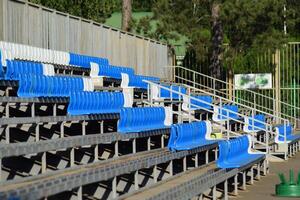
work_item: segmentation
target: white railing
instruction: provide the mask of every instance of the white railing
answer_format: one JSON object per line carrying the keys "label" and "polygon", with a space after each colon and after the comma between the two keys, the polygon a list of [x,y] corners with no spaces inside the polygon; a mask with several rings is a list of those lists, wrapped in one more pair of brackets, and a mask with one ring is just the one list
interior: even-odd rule
{"label": "white railing", "polygon": [[[188,88],[188,94],[183,93],[172,89],[156,83],[148,81],[144,81],[148,83],[148,91],[147,89],[148,97],[148,105],[155,106],[155,101],[152,97],[151,93],[154,86],[159,88],[165,90],[169,91],[171,95],[170,100],[173,101],[172,93],[179,95],[179,101],[184,97],[188,99],[188,108],[189,106],[188,113],[189,121],[199,121],[192,116],[191,111],[191,107],[198,108],[206,111],[209,113],[215,114],[214,110],[207,109],[197,105],[191,103],[191,99],[192,100],[212,107],[217,106],[212,103],[207,102],[196,98],[192,96],[191,97],[190,88]],[[265,142],[255,141],[256,143],[261,144],[266,147],[266,154],[273,154],[270,151],[270,137],[271,135],[274,139],[276,136],[280,136],[284,138],[284,144],[287,145],[286,136],[286,129],[284,129],[284,135],[281,135],[273,131],[274,127],[273,124],[266,123],[261,121],[254,118],[254,113],[257,111],[252,108],[248,107],[251,111],[252,115],[252,128],[257,130],[264,131],[266,134],[265,138]],[[229,125],[230,121],[234,121],[239,123],[245,126],[245,123],[242,119],[249,116],[224,108],[223,105],[225,103],[223,97],[216,95],[214,95],[220,99],[220,103],[217,107],[221,110],[218,114],[221,118],[226,117],[227,128],[226,129],[228,139],[230,137],[230,133],[236,136],[240,136],[241,134],[234,132],[230,130]],[[255,125],[254,122],[258,122],[266,127],[262,128]],[[285,126],[289,124],[288,120],[281,118]],[[173,113],[183,116],[181,110],[177,112],[173,110]],[[229,113],[237,115],[238,117],[237,119],[230,117]],[[222,115],[224,109],[227,115]],[[285,157],[287,156],[287,152],[284,152]],[[222,126],[221,131],[222,133]],[[271,114],[266,114],[269,115]]]}
{"label": "white railing", "polygon": [[[230,103],[238,106],[241,108],[246,109],[251,111],[252,115],[259,113],[264,114],[265,116],[273,119],[272,122],[275,123],[284,123],[285,121],[289,122],[289,120],[279,116],[271,114],[267,112],[263,111],[259,109],[255,106],[250,106],[237,102],[234,101],[218,95],[201,89],[195,88],[191,86],[184,84],[183,85],[184,87],[190,90],[192,90],[212,97],[217,100],[218,100],[222,103]],[[254,103],[255,102],[251,103],[254,104]]]}
{"label": "white railing", "polygon": [[[226,82],[198,72],[179,66],[168,66],[174,68],[173,73],[174,79],[181,83],[192,86],[195,88],[202,89],[207,91],[211,91],[211,93],[231,99],[235,102],[239,102],[244,105],[253,106],[259,110],[264,111],[270,114],[278,116],[290,120],[291,123],[295,124],[300,124],[299,114],[300,112],[300,108],[296,106],[287,103],[266,95],[247,89],[239,90],[235,85]],[[236,95],[238,91],[242,91],[248,95],[252,97],[253,101],[249,101],[244,99],[237,96]],[[276,105],[281,105],[290,110],[293,110],[293,116],[286,113],[280,112],[280,109],[276,108]],[[229,92],[232,91],[232,94]]]}

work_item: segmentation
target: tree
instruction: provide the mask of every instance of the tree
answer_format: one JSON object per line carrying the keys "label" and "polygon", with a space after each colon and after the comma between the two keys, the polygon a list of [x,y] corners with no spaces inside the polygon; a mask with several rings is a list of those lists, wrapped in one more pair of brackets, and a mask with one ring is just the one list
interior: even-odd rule
{"label": "tree", "polygon": [[[222,63],[221,59],[223,51],[223,46],[222,48],[223,42],[223,30],[222,23],[220,17],[221,12],[220,10],[221,4],[217,2],[213,2],[211,12],[212,20],[211,35],[212,33],[211,41],[211,45],[210,62],[209,69],[211,73],[212,76],[218,79],[221,79],[222,75],[221,76]],[[218,84],[214,87],[218,88],[221,86]]]}
{"label": "tree", "polygon": [[[227,0],[222,4],[221,16],[222,22],[224,25],[224,32],[228,40],[228,45],[225,54],[224,64],[227,68],[229,81],[232,82],[233,76],[235,72],[248,72],[252,70],[255,65],[252,60],[254,60],[253,55],[262,54],[269,50],[274,51],[285,43],[285,37],[283,31],[283,21],[284,12],[283,14],[284,0],[276,0],[278,1],[271,0],[249,1]],[[272,65],[266,66],[268,71],[273,70]],[[249,67],[245,65],[249,63]],[[244,68],[244,71],[240,70]]]}
{"label": "tree", "polygon": [[90,1],[84,0],[30,0],[31,2],[39,4],[59,11],[69,13],[69,14],[77,16],[96,21],[97,22],[104,23],[106,19],[106,18],[110,17],[113,12],[120,9],[120,5],[119,0],[88,0]]}
{"label": "tree", "polygon": [[132,18],[132,4],[131,0],[122,0],[122,30],[126,31],[130,31],[131,27],[130,25]]}
{"label": "tree", "polygon": [[[246,72],[255,71],[256,69],[254,56],[263,52],[281,47],[290,35],[284,36],[283,31],[283,26],[284,18],[283,7],[286,2],[287,6],[287,16],[288,32],[292,35],[299,35],[299,13],[300,1],[296,0],[253,0],[249,1],[243,0],[194,0],[190,1],[180,0],[157,0],[153,5],[152,10],[154,14],[150,20],[156,20],[156,31],[148,31],[149,27],[149,23],[145,20],[141,29],[149,36],[159,40],[170,42],[179,38],[178,36],[184,36],[188,38],[187,42],[187,46],[191,49],[196,52],[196,57],[200,60],[205,55],[210,58],[210,63],[209,67],[212,75],[216,77],[220,77],[220,68],[225,67],[229,73],[231,78],[235,72]],[[272,65],[267,65],[265,70],[272,71]],[[221,44],[227,43],[223,50]]]}

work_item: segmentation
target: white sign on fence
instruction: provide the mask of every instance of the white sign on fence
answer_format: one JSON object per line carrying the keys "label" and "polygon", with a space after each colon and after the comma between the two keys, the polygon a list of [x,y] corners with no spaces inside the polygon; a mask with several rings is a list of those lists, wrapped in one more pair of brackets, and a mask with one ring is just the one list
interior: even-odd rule
{"label": "white sign on fence", "polygon": [[234,75],[235,89],[271,89],[272,87],[272,74],[270,73],[263,73],[259,74],[236,74]]}

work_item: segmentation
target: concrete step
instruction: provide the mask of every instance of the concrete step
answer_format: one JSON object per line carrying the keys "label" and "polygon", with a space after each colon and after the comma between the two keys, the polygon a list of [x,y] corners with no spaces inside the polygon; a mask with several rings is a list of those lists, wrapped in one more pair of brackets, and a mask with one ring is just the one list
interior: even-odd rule
{"label": "concrete step", "polygon": [[271,162],[283,162],[286,161],[282,158],[278,157],[279,156],[269,154],[268,156],[267,154],[267,160]]}

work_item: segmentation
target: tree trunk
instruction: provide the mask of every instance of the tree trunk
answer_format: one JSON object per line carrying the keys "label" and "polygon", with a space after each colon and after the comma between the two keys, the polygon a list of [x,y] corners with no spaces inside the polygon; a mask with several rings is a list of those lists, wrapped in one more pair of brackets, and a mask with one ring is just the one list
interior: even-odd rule
{"label": "tree trunk", "polygon": [[122,30],[126,31],[130,31],[130,25],[132,14],[132,7],[131,3],[132,4],[131,0],[122,0]]}
{"label": "tree trunk", "polygon": [[[211,45],[210,64],[209,69],[211,73],[211,76],[215,78],[220,79],[222,78],[221,69],[222,71],[222,54],[223,50],[222,46],[223,40],[223,30],[221,21],[219,17],[220,17],[220,4],[215,2],[214,2],[212,6],[211,13],[212,23],[212,27],[211,31],[212,35]],[[220,90],[221,84],[216,82],[216,88]]]}
{"label": "tree trunk", "polygon": [[228,84],[229,82],[228,86],[227,91],[228,89],[228,94],[227,98],[233,100],[233,91],[234,87],[233,89],[234,77],[234,71],[232,65],[232,63],[230,67],[228,67]]}

